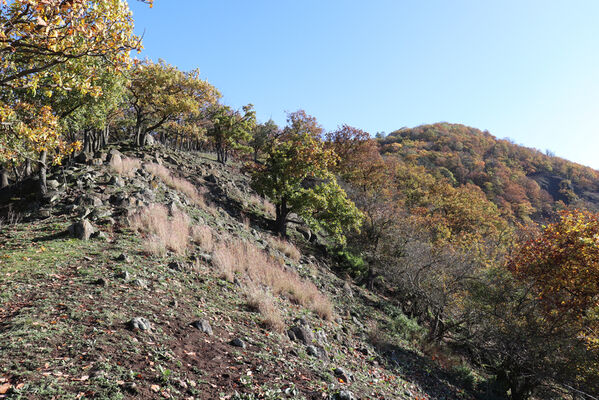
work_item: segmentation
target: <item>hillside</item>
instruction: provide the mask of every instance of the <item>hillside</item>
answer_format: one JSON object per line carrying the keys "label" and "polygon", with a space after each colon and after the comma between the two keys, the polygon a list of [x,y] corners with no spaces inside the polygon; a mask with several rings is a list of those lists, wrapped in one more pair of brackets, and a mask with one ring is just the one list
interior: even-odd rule
{"label": "hillside", "polygon": [[390,133],[387,137],[380,139],[383,154],[396,155],[407,162],[423,166],[431,173],[440,178],[445,178],[454,185],[475,184],[483,190],[488,199],[495,203],[507,218],[526,221],[530,218],[539,221],[549,217],[555,211],[568,206],[585,208],[595,210],[599,208],[599,172],[587,167],[532,149],[517,145],[508,140],[498,139],[486,132],[459,124],[438,123],[411,128],[404,128]]}
{"label": "hillside", "polygon": [[323,250],[323,245],[305,228],[297,226],[289,231],[294,244],[276,239],[269,230],[273,207],[250,189],[248,176],[235,164],[224,166],[207,153],[175,152],[159,145],[142,150],[122,144],[49,171],[47,195],[38,202],[34,193],[12,189],[10,200],[2,203],[0,237],[0,398],[193,399],[437,399],[474,398],[473,383],[476,378],[479,397],[492,398],[484,375],[475,375],[457,358],[439,358],[439,349],[429,348],[425,354],[416,344],[423,331],[385,298],[343,280],[332,272],[338,268]]}

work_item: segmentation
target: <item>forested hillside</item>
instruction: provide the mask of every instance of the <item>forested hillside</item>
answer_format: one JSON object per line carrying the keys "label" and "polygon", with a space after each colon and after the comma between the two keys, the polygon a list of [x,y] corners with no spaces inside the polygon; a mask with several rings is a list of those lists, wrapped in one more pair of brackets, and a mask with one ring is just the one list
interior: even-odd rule
{"label": "forested hillside", "polygon": [[522,221],[537,220],[550,216],[553,211],[569,206],[596,209],[599,204],[599,173],[592,169],[536,150],[517,145],[506,139],[498,139],[487,132],[458,124],[438,123],[411,128],[403,128],[393,132],[381,140],[382,152],[390,155],[395,154],[405,161],[424,166],[431,173],[439,177],[445,177],[455,186],[471,183],[480,187],[488,198],[498,206],[504,216]]}
{"label": "forested hillside", "polygon": [[223,102],[220,91],[195,70],[183,71],[163,60],[138,60],[130,54],[141,49],[141,39],[133,33],[133,18],[125,0],[0,0],[0,398],[41,398],[332,399],[595,399],[599,394],[599,213],[599,172],[495,137],[478,129],[443,123],[399,130],[379,139],[346,124],[327,132],[316,118],[302,109],[288,113],[284,126],[258,120],[252,103],[237,109]]}

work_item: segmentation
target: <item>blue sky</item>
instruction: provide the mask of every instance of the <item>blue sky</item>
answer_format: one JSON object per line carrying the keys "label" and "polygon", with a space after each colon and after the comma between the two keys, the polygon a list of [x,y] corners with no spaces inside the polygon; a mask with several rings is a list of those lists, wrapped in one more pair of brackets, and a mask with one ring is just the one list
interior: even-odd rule
{"label": "blue sky", "polygon": [[302,108],[316,117],[326,129],[331,130],[344,123],[375,133],[443,121],[464,124],[487,130],[499,138],[509,137],[517,143],[543,150],[550,149],[559,156],[599,169],[599,1],[521,0],[517,1],[443,0],[156,0],[153,9],[131,0],[138,33],[143,33],[145,49],[140,57],[160,58],[185,70],[200,68],[202,76],[222,91],[223,102],[237,108],[252,102],[261,121],[271,118],[283,126],[286,113]]}

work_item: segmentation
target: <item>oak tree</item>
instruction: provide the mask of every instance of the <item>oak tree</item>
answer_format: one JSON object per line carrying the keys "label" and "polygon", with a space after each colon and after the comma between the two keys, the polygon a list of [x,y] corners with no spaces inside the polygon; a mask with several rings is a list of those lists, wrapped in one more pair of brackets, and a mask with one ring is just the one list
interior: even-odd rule
{"label": "oak tree", "polygon": [[320,137],[322,129],[315,119],[302,110],[288,115],[288,125],[268,149],[265,163],[256,167],[252,177],[252,185],[261,194],[266,196],[275,204],[276,210],[275,230],[281,235],[285,237],[289,215],[294,213],[303,218],[310,227],[316,230],[323,229],[340,241],[344,241],[344,234],[347,230],[358,229],[363,217],[361,213],[348,198],[344,190],[340,187],[331,171],[337,160],[336,154],[325,146]]}

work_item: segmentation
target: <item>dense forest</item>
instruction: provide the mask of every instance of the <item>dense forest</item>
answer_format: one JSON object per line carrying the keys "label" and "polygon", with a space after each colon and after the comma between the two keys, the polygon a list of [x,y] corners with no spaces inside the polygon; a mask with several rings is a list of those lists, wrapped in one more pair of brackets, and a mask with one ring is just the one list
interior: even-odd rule
{"label": "dense forest", "polygon": [[599,216],[593,212],[599,207],[599,172],[463,125],[443,123],[400,129],[380,138],[341,123],[336,131],[325,132],[316,119],[301,109],[288,115],[287,124],[281,128],[272,121],[258,122],[251,103],[239,110],[222,103],[219,90],[201,78],[198,71],[182,71],[164,61],[132,59],[130,53],[141,48],[141,39],[133,34],[133,20],[125,0],[17,0],[0,3],[0,202],[33,187],[33,200],[43,204],[52,195],[45,180],[49,170],[76,160],[93,161],[96,154],[113,142],[128,142],[134,147],[162,146],[182,152],[214,152],[219,163],[238,163],[251,178],[252,189],[275,206],[271,231],[286,238],[289,224],[304,223],[336,266],[334,271],[387,298],[427,332],[419,339],[423,345],[434,344],[465,359],[474,367],[493,376],[501,393],[512,399],[599,396]]}

